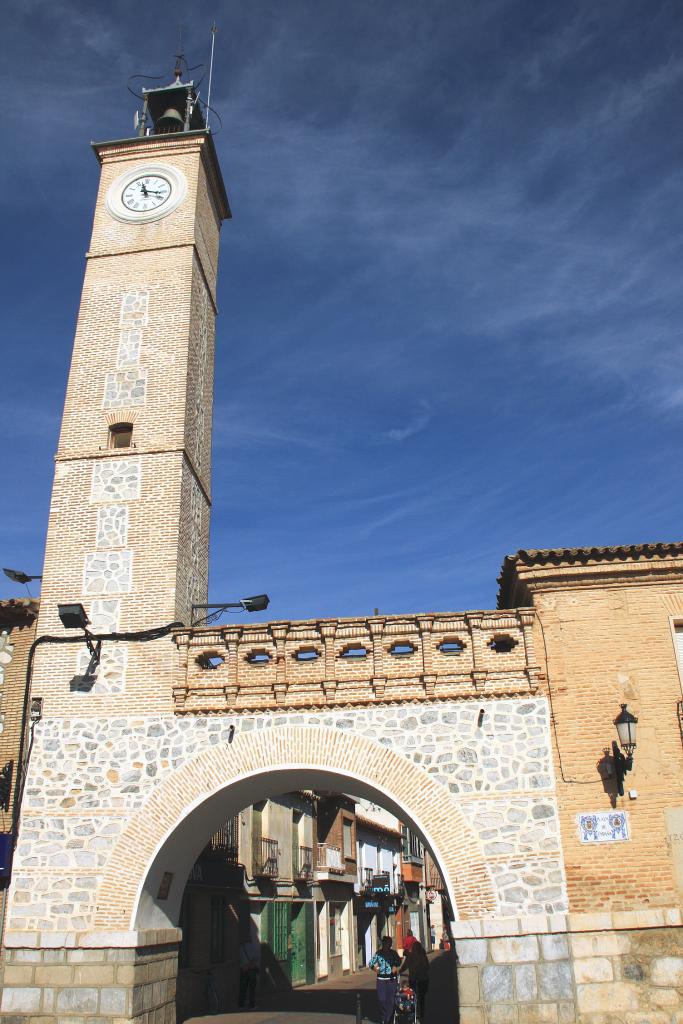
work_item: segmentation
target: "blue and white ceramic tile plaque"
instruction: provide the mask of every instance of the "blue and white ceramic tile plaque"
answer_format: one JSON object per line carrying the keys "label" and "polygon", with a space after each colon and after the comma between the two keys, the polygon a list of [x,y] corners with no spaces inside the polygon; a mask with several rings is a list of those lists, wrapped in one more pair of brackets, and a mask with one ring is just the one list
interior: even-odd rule
{"label": "blue and white ceramic tile plaque", "polygon": [[596,843],[628,841],[630,837],[628,827],[628,814],[623,811],[597,811],[578,815],[577,820],[579,828],[579,835],[581,843]]}

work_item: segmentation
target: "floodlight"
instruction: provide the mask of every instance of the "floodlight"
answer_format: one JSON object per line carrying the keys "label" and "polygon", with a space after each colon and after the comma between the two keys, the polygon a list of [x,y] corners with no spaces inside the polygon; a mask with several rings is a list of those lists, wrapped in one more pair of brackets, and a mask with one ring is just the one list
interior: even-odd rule
{"label": "floodlight", "polygon": [[85,630],[89,624],[89,620],[82,604],[58,604],[58,614],[64,628],[69,629],[81,629]]}
{"label": "floodlight", "polygon": [[85,678],[91,677],[100,663],[102,640],[98,640],[96,644],[93,643],[93,638],[87,628],[90,623],[82,604],[58,604],[58,615],[65,629],[81,629],[85,632],[84,639],[91,657],[85,672]]}
{"label": "floodlight", "polygon": [[241,599],[240,603],[246,612],[256,612],[263,611],[269,606],[269,597],[267,594],[263,594]]}
{"label": "floodlight", "polygon": [[43,579],[41,575],[31,575],[27,574],[22,571],[9,568],[3,568],[4,574],[11,580],[16,583],[22,584],[26,584],[33,580]]}

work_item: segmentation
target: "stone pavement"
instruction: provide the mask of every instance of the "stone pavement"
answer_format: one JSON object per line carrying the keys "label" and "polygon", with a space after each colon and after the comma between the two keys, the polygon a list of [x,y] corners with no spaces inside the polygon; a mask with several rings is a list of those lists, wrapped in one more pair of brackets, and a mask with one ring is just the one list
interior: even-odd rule
{"label": "stone pavement", "polygon": [[[356,993],[361,993],[361,1004],[364,1022],[378,1021],[374,975],[367,969],[357,973],[314,985],[301,987],[263,998],[257,1010],[190,1018],[185,1024],[355,1024]],[[456,967],[452,953],[441,952],[430,955],[430,987],[424,1024],[458,1024],[456,981]]]}

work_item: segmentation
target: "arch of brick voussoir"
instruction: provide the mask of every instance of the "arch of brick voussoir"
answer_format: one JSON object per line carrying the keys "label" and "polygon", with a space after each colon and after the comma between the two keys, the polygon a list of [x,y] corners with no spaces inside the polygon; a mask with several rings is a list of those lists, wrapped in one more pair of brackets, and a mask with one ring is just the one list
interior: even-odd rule
{"label": "arch of brick voussoir", "polygon": [[374,790],[379,803],[383,796],[405,811],[404,820],[422,833],[440,869],[450,897],[461,918],[487,916],[495,912],[497,901],[478,839],[459,808],[448,797],[446,791],[413,762],[370,739],[343,730],[303,726],[288,726],[270,730],[238,734],[232,743],[215,745],[199,753],[165,779],[129,822],[113,849],[98,893],[94,926],[99,931],[135,927],[139,901],[150,867],[191,810],[242,779],[261,776],[262,791],[253,802],[269,796],[269,774],[321,770],[337,777],[340,790],[353,790],[352,779]]}

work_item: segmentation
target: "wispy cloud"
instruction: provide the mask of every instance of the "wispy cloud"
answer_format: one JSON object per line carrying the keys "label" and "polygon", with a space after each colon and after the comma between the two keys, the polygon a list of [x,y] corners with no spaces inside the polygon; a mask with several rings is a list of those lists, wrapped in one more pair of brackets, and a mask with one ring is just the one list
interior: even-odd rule
{"label": "wispy cloud", "polygon": [[421,432],[427,427],[431,419],[431,414],[427,403],[422,402],[420,411],[412,416],[404,425],[390,428],[382,433],[381,438],[385,441],[396,443],[401,443]]}
{"label": "wispy cloud", "polygon": [[[385,606],[462,607],[492,599],[497,561],[508,548],[619,539],[679,530],[680,485],[669,469],[677,457],[683,402],[683,300],[678,273],[683,257],[683,152],[679,127],[683,61],[683,23],[675,0],[633,4],[627,19],[618,4],[538,4],[537,0],[430,0],[344,4],[291,0],[287,4],[235,5],[218,35],[213,100],[224,121],[216,142],[235,217],[222,232],[214,441],[214,562],[218,581],[273,580],[280,593],[277,614]],[[25,466],[44,467],[47,492],[97,172],[88,141],[128,135],[136,102],[124,86],[131,73],[170,71],[176,30],[165,40],[154,9],[122,0],[96,11],[83,0],[24,0],[5,17],[6,75],[22,83],[20,103],[10,104],[0,171],[4,179],[4,222],[15,252],[3,275],[6,346],[2,371],[14,390],[28,380],[36,409],[4,401],[0,413],[19,473],[7,478],[2,524],[10,531],[30,524],[41,550],[46,497],[37,512]],[[190,25],[180,0],[168,0],[166,23],[182,23],[191,63],[208,52],[211,4],[199,0]]]}
{"label": "wispy cloud", "polygon": [[[578,61],[590,66],[605,43],[593,11],[580,5],[559,31],[547,31],[540,44],[530,36],[521,49],[498,52],[494,85],[470,103],[476,80],[467,80],[465,93],[450,93],[446,81],[433,81],[440,48],[435,38],[428,49],[399,50],[376,61],[372,81],[361,57],[344,64],[344,91],[350,99],[326,118],[300,117],[299,95],[293,90],[290,103],[267,107],[279,86],[294,85],[291,26],[280,25],[265,47],[234,79],[223,100],[241,143],[230,155],[237,172],[245,161],[253,205],[269,210],[269,230],[284,237],[293,250],[327,258],[331,242],[356,253],[355,286],[361,286],[363,267],[368,287],[417,287],[422,298],[418,310],[435,353],[451,342],[455,328],[487,339],[489,344],[517,348],[523,339],[540,362],[591,363],[602,373],[622,377],[624,359],[614,360],[605,325],[617,330],[632,373],[657,376],[651,359],[654,324],[642,307],[643,295],[670,301],[679,289],[674,269],[680,250],[662,230],[671,188],[670,174],[644,174],[628,217],[612,208],[623,168],[617,153],[634,150],[634,174],[643,160],[635,145],[641,122],[680,87],[683,61],[669,58],[630,73],[597,65],[598,91],[579,79]],[[385,102],[392,91],[409,107],[418,101],[408,88],[430,80],[437,120],[453,105],[453,133],[441,135],[437,160],[430,157],[436,138],[417,138],[419,127],[397,121]],[[549,97],[559,78],[572,75],[572,108],[552,106]],[[514,5],[485,5],[482,20],[513,16]],[[538,121],[517,121],[515,105],[530,97]],[[330,304],[347,302],[353,291],[337,282]],[[399,442],[413,431],[400,425],[385,439]],[[301,60],[314,64],[319,54],[311,48]],[[670,334],[661,343],[673,350],[677,342]],[[376,103],[361,102],[369,87]],[[400,8],[395,14],[399,27],[407,13]],[[277,152],[277,173],[271,173],[273,153]],[[453,30],[460,15],[454,11],[449,27]]]}
{"label": "wispy cloud", "polygon": [[282,425],[273,424],[272,412],[259,403],[248,406],[236,404],[231,406],[219,406],[214,416],[214,448],[219,449],[231,448],[270,447],[289,449],[306,449],[322,452],[331,452],[341,447],[339,440],[317,436],[310,430],[297,431]]}

